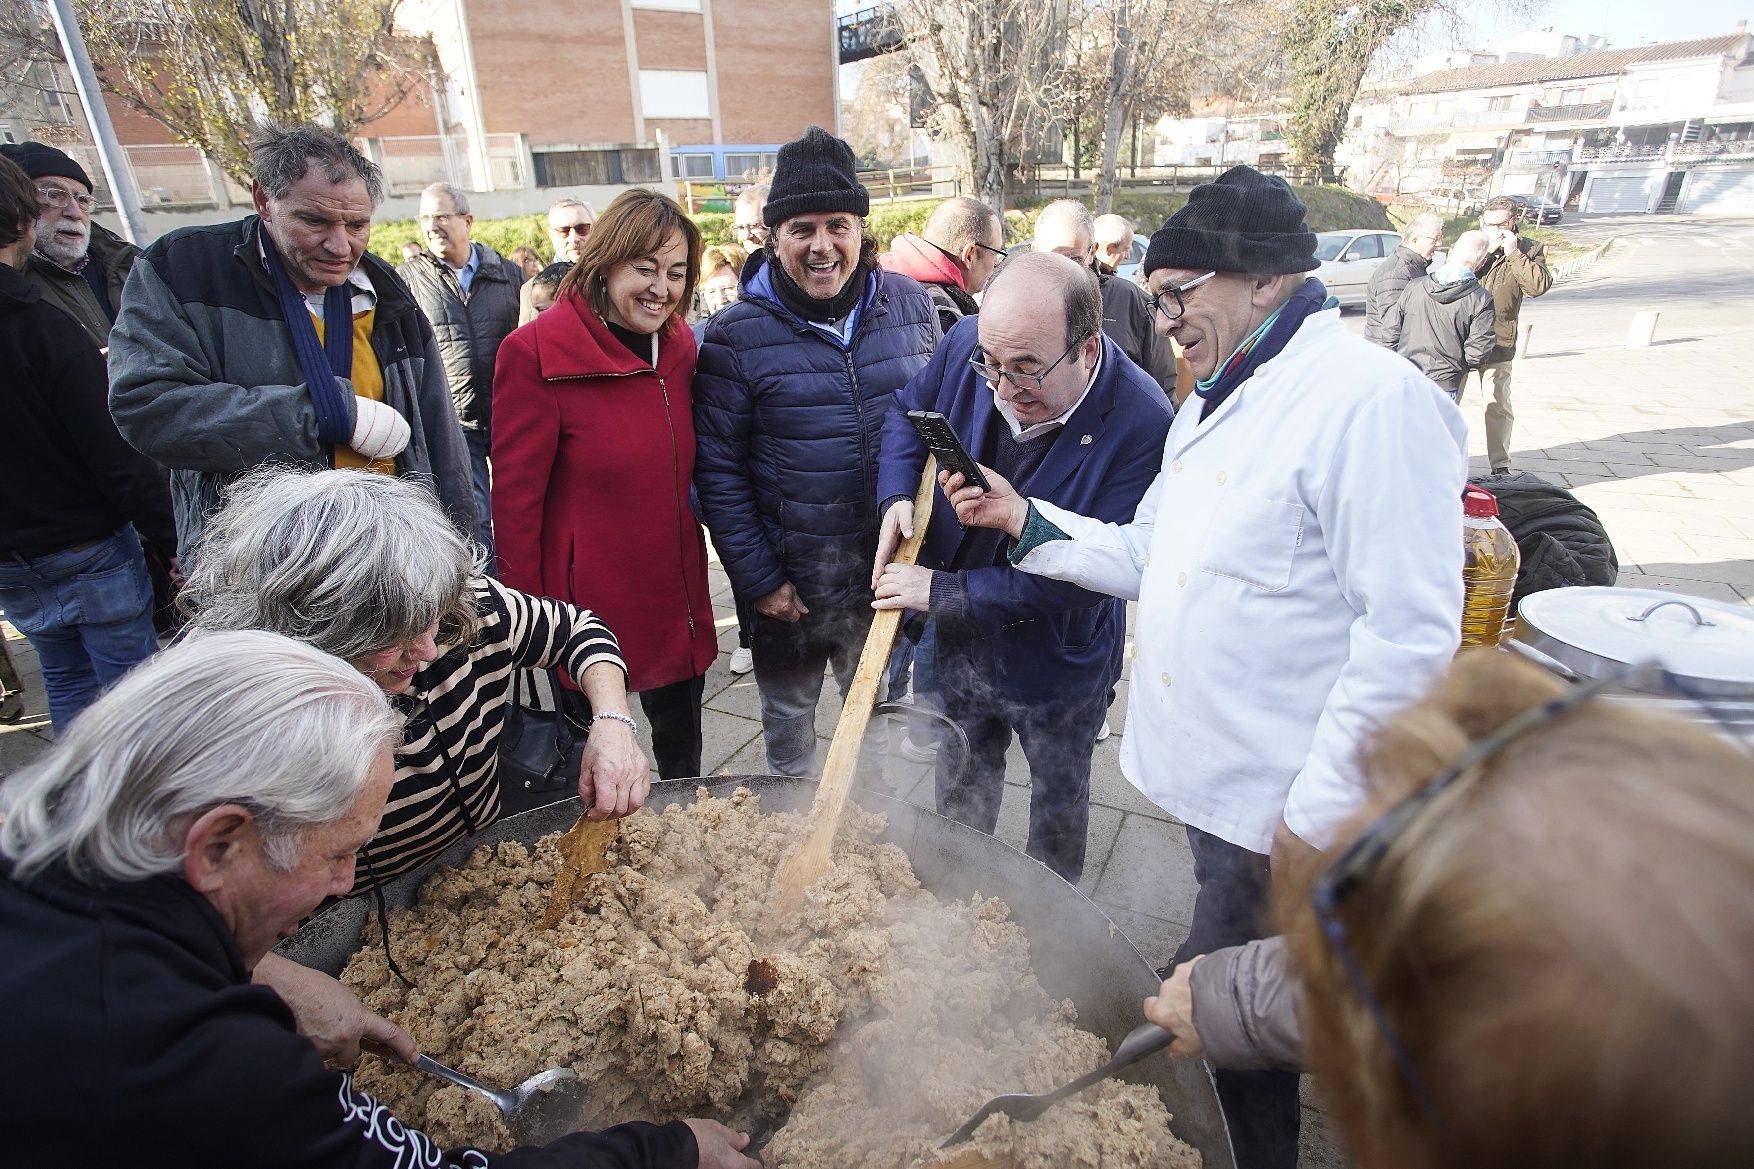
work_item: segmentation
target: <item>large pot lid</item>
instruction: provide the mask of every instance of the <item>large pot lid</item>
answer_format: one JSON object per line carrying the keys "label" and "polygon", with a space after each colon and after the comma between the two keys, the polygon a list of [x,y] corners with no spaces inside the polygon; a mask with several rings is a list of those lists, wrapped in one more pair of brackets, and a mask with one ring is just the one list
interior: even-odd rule
{"label": "large pot lid", "polygon": [[1518,605],[1517,638],[1529,642],[1584,676],[1597,677],[1622,664],[1655,660],[1684,683],[1718,695],[1754,695],[1754,608],[1668,592],[1614,587],[1567,587],[1529,594]]}

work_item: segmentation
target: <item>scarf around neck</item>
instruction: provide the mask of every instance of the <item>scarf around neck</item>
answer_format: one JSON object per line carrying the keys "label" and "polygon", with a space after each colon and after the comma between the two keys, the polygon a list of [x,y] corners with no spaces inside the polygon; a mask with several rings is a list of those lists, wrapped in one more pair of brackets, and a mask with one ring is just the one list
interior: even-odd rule
{"label": "scarf around neck", "polygon": [[1324,285],[1318,279],[1308,278],[1291,297],[1244,339],[1211,376],[1196,383],[1195,392],[1203,401],[1201,417],[1202,422],[1239,386],[1261,366],[1283,350],[1297,330],[1308,317],[1338,301],[1330,298]]}
{"label": "scarf around neck", "polygon": [[331,445],[344,445],[351,440],[353,426],[348,404],[339,379],[351,377],[353,340],[352,287],[350,280],[326,290],[324,301],[325,335],[320,342],[307,304],[288,276],[274,241],[265,230],[259,230],[264,261],[274,283],[282,315],[290,331],[294,347],[317,416],[319,441]]}
{"label": "scarf around neck", "polygon": [[861,260],[858,264],[853,275],[832,298],[813,298],[793,281],[778,259],[770,250],[768,267],[771,274],[775,292],[786,307],[805,320],[827,324],[842,320],[850,314],[863,296],[869,276],[868,266]]}

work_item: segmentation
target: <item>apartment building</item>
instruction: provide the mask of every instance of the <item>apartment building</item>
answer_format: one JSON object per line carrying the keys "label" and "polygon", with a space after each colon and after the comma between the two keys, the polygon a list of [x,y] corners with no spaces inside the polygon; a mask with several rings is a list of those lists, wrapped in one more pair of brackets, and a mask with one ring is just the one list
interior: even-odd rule
{"label": "apartment building", "polygon": [[[1476,203],[1493,194],[1540,194],[1581,212],[1647,212],[1754,213],[1754,38],[1741,25],[1728,35],[1620,49],[1600,49],[1600,39],[1534,35],[1496,53],[1457,53],[1435,64],[1464,63],[1366,87],[1349,112],[1347,133],[1335,155],[1350,187],[1378,195],[1423,194],[1450,206]],[[1203,118],[1167,119],[1157,127],[1158,164],[1273,163],[1284,159],[1285,108],[1270,106],[1235,112],[1207,109]],[[1558,55],[1536,56],[1533,47],[1553,47]]]}
{"label": "apartment building", "polygon": [[[380,214],[387,219],[412,214],[417,191],[438,180],[469,190],[478,216],[537,211],[564,194],[601,205],[630,184],[660,185],[682,178],[748,180],[771,170],[779,144],[795,138],[811,123],[836,127],[836,31],[830,0],[407,0],[398,16],[399,32],[432,39],[437,68],[384,116],[358,129],[357,142],[383,168],[389,199]],[[108,106],[154,233],[248,206],[248,193],[154,120],[111,99]],[[51,134],[97,177],[102,171],[68,79],[50,87],[42,110],[0,111],[0,134],[21,138]]]}

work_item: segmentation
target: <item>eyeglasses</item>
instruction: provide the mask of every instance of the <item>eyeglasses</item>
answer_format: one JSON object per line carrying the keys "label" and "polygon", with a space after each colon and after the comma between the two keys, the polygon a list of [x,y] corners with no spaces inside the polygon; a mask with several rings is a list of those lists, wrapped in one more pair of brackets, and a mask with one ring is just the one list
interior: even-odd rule
{"label": "eyeglasses", "polygon": [[1017,390],[1034,393],[1041,390],[1047,376],[1089,337],[1084,337],[1076,340],[1052,363],[1038,373],[1028,373],[1003,370],[987,362],[984,353],[969,357],[969,365],[996,388],[1001,379],[1008,379]]}
{"label": "eyeglasses", "polygon": [[1397,1068],[1431,1124],[1440,1134],[1448,1131],[1434,1100],[1398,1033],[1364,975],[1360,963],[1348,943],[1347,930],[1339,915],[1340,905],[1371,876],[1395,842],[1419,824],[1441,796],[1467,777],[1476,776],[1484,765],[1530,731],[1548,726],[1613,688],[1629,684],[1641,690],[1660,688],[1703,700],[1655,662],[1629,665],[1516,715],[1492,735],[1473,744],[1422,787],[1371,823],[1323,872],[1312,891],[1312,903],[1319,926],[1376,1027]]}
{"label": "eyeglasses", "polygon": [[578,237],[582,239],[588,236],[592,228],[593,223],[576,223],[574,224],[563,224],[551,226],[550,230],[557,236],[565,237],[570,233],[576,233]]}
{"label": "eyeglasses", "polygon": [[734,225],[735,233],[744,237],[759,240],[764,240],[767,233],[765,225],[760,223],[744,223]]}
{"label": "eyeglasses", "polygon": [[92,195],[71,192],[59,187],[48,186],[36,188],[37,195],[48,205],[57,208],[65,208],[69,202],[76,204],[82,211],[89,213],[97,202]]}
{"label": "eyeglasses", "polygon": [[1007,258],[1009,253],[1008,249],[1003,247],[995,248],[976,241],[970,241],[978,248],[984,251],[990,252],[998,256],[1001,260]]}
{"label": "eyeglasses", "polygon": [[425,214],[417,216],[417,222],[424,227],[439,226],[448,226],[452,220],[462,218],[461,214],[442,213],[438,214]]}
{"label": "eyeglasses", "polygon": [[1180,318],[1185,313],[1185,303],[1183,294],[1206,283],[1217,275],[1217,271],[1210,271],[1179,286],[1173,285],[1167,286],[1150,298],[1148,304],[1151,312],[1172,321]]}

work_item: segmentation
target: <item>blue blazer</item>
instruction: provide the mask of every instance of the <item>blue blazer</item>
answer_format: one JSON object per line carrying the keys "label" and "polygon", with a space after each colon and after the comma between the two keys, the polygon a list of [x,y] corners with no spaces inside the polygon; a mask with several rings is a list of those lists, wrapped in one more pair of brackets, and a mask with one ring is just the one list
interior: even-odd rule
{"label": "blue blazer", "polygon": [[[1064,697],[1078,689],[1112,686],[1120,676],[1125,631],[1124,601],[1000,564],[964,569],[972,621],[992,640],[1002,694],[1013,701],[1036,703]],[[1107,522],[1128,523],[1160,467],[1173,409],[1159,385],[1104,336],[1100,372],[1085,399],[1069,417],[1040,466],[1026,482],[1013,484],[1021,493]],[[991,387],[968,363],[978,347],[978,317],[967,317],[948,333],[929,363],[901,389],[884,420],[878,471],[878,501],[915,494],[927,450],[904,415],[913,408],[942,412],[970,452],[980,458],[993,427],[1006,425],[995,409]],[[919,563],[939,570],[951,565],[966,534],[941,491],[937,492]]]}

